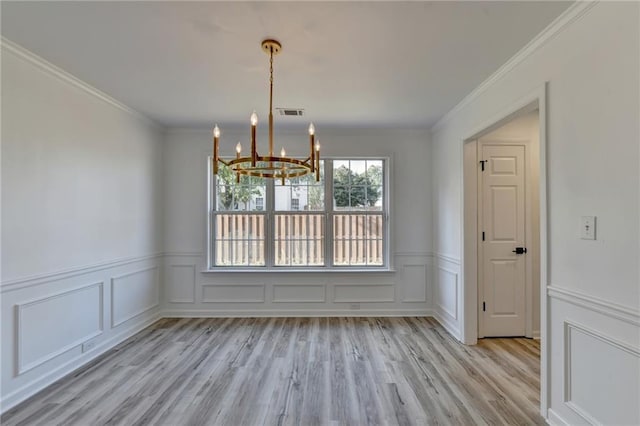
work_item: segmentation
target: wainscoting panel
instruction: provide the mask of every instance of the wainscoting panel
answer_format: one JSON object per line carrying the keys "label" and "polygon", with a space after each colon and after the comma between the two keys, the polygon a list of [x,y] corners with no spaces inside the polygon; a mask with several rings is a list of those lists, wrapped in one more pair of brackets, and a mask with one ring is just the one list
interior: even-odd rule
{"label": "wainscoting panel", "polygon": [[403,302],[427,302],[428,286],[428,269],[427,265],[423,263],[424,264],[403,264],[403,280],[404,284],[403,291]]}
{"label": "wainscoting panel", "polygon": [[[222,269],[206,271],[206,253],[169,251],[164,258],[166,267],[163,282],[165,290],[164,306],[166,315],[175,317],[211,316],[215,317],[234,316],[355,316],[370,315],[411,316],[432,314],[432,255],[427,252],[400,252],[393,255],[392,270],[370,272],[342,270],[315,272],[290,271],[285,269],[273,271],[226,272]],[[195,302],[190,296],[190,289],[184,284],[191,279],[190,270],[195,270]],[[193,264],[193,269],[185,267]]]}
{"label": "wainscoting panel", "polygon": [[196,264],[172,264],[168,266],[167,289],[167,298],[169,303],[195,303],[196,287]]}
{"label": "wainscoting panel", "polygon": [[460,315],[461,299],[461,280],[459,279],[460,271],[460,260],[449,256],[437,254],[434,259],[433,296],[433,308],[436,319],[455,337],[460,341],[463,326]]}
{"label": "wainscoting panel", "polygon": [[436,306],[440,312],[445,314],[454,321],[458,319],[458,273],[449,269],[443,267],[439,265],[437,269],[438,277],[438,289],[437,293]]}
{"label": "wainscoting panel", "polygon": [[553,414],[554,424],[640,424],[640,411],[637,404],[640,399],[640,328],[637,324],[640,317],[639,311],[600,300],[595,304],[589,295],[559,287],[548,287],[550,299],[550,322],[551,394],[550,410]]}
{"label": "wainscoting panel", "polygon": [[[1,296],[0,323],[1,338],[0,355],[0,410],[4,412],[35,393],[105,352],[158,319],[159,315],[158,303],[160,295],[158,290],[161,255],[146,255],[141,257],[116,260],[30,277],[21,278],[0,287]],[[116,324],[116,328],[109,327],[111,323]]]}
{"label": "wainscoting panel", "polygon": [[[640,375],[629,373],[637,370],[640,363],[640,349],[631,347],[621,342],[617,342],[601,333],[565,320],[565,403],[585,420],[592,424],[640,424],[640,411],[637,410],[640,399]],[[636,407],[635,416],[632,410],[620,410],[613,406],[601,403],[603,394],[626,407]],[[592,358],[607,360],[607,368],[593,368]]]}
{"label": "wainscoting panel", "polygon": [[275,303],[322,303],[326,301],[326,286],[321,284],[320,285],[310,284],[273,284],[273,297],[272,301]]}
{"label": "wainscoting panel", "polygon": [[17,375],[22,374],[103,333],[103,283],[99,282],[16,305],[17,317]]}
{"label": "wainscoting panel", "polygon": [[202,289],[203,293],[202,298],[203,303],[261,303],[265,302],[265,284],[203,284]]}
{"label": "wainscoting panel", "polygon": [[393,302],[395,299],[395,286],[391,284],[370,285],[366,284],[362,285],[338,284],[334,284],[334,297],[333,301],[337,303],[343,303],[347,302],[356,303],[364,303],[371,302],[375,303],[386,302]]}
{"label": "wainscoting panel", "polygon": [[158,266],[151,267],[131,272],[111,278],[111,327],[113,328],[155,307],[159,306],[159,291],[158,270]]}

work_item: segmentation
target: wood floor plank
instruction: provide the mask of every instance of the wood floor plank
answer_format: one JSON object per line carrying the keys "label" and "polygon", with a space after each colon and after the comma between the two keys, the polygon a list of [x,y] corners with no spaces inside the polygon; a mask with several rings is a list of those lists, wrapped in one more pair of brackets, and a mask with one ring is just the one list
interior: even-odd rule
{"label": "wood floor plank", "polygon": [[228,425],[233,426],[274,425],[322,425],[545,424],[539,413],[540,342],[528,339],[481,339],[476,346],[462,346],[431,318],[201,318],[161,320],[1,416],[0,422],[6,426],[97,425]]}

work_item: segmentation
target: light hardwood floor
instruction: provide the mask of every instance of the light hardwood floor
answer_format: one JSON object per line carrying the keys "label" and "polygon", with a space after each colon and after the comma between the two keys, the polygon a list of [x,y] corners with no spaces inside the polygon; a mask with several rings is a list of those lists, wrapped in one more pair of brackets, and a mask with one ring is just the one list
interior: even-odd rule
{"label": "light hardwood floor", "polygon": [[473,424],[545,424],[539,413],[539,345],[537,341],[519,338],[482,340],[477,346],[465,346],[455,341],[435,320],[428,318],[249,318],[245,319],[163,319],[6,413],[1,418],[2,425],[227,425],[260,425]]}

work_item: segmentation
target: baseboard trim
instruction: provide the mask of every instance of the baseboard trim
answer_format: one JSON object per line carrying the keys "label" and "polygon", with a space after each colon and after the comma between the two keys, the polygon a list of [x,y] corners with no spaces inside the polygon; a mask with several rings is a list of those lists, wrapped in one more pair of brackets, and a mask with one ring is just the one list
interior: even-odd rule
{"label": "baseboard trim", "polygon": [[162,318],[161,312],[156,312],[143,321],[134,325],[129,328],[118,333],[98,345],[91,351],[80,355],[70,360],[47,374],[28,383],[0,400],[0,414],[4,413],[52,384],[82,367],[91,361],[102,355],[120,343],[136,334]]}
{"label": "baseboard trim", "polygon": [[550,407],[548,410],[548,415],[546,420],[547,424],[551,425],[552,426],[567,426],[571,425],[567,422],[552,409]]}
{"label": "baseboard trim", "polygon": [[190,310],[183,310],[174,309],[162,311],[162,317],[167,318],[261,318],[284,317],[433,317],[433,313],[430,309],[422,310],[404,310],[374,309],[353,311],[349,310],[276,310]]}
{"label": "baseboard trim", "polygon": [[434,311],[433,314],[434,319],[440,323],[446,331],[450,334],[457,340],[463,344],[461,337],[460,332],[454,325],[454,324],[447,320],[441,315],[436,311]]}

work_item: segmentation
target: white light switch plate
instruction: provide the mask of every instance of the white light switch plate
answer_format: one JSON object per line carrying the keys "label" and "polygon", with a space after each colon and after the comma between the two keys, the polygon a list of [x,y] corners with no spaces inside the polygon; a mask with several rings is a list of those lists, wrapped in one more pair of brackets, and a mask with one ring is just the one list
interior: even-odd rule
{"label": "white light switch plate", "polygon": [[581,228],[581,232],[580,233],[581,239],[590,240],[596,240],[596,216],[582,216],[580,224]]}

